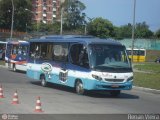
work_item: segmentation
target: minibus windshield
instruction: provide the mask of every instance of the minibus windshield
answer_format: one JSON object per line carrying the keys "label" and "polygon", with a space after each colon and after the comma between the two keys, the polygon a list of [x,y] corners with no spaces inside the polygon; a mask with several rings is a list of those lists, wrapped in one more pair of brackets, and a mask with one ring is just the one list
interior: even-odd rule
{"label": "minibus windshield", "polygon": [[129,61],[128,57],[126,53],[126,50],[124,46],[115,45],[101,44],[93,44],[89,45],[89,52],[90,62],[91,68],[102,71],[107,70],[131,70],[131,65]]}

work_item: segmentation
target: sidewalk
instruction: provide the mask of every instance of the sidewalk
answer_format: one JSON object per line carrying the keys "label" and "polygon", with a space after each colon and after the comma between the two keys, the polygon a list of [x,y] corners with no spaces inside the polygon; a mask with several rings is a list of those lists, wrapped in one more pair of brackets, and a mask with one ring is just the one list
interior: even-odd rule
{"label": "sidewalk", "polygon": [[133,89],[138,90],[139,90],[150,93],[156,94],[160,94],[160,90],[153,89],[149,88],[140,87],[136,86],[133,86]]}
{"label": "sidewalk", "polygon": [[0,65],[0,68],[8,68],[4,65]]}

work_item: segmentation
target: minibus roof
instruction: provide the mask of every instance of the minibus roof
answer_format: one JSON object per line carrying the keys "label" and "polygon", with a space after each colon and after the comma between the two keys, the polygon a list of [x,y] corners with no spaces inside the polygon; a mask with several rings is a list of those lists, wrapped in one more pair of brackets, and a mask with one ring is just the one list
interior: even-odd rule
{"label": "minibus roof", "polygon": [[95,37],[91,36],[75,35],[52,35],[48,36],[43,36],[40,38],[30,39],[29,42],[68,42],[73,43],[71,42],[76,43],[74,42],[79,43],[94,44],[107,44],[118,45],[122,45],[121,43],[115,40],[111,39],[102,39]]}

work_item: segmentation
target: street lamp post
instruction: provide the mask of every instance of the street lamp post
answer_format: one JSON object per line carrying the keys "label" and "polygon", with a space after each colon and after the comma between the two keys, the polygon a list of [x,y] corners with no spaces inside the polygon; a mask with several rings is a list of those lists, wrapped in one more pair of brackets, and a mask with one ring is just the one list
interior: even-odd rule
{"label": "street lamp post", "polygon": [[87,33],[87,27],[85,23],[84,27],[85,25],[84,34],[85,36]]}
{"label": "street lamp post", "polygon": [[13,33],[13,29],[14,19],[14,5],[13,0],[11,0],[12,4],[12,16],[11,29],[10,40],[12,40]]}
{"label": "street lamp post", "polygon": [[61,9],[61,20],[59,21],[61,21],[60,34],[61,36],[63,33],[63,6]]}
{"label": "street lamp post", "polygon": [[131,51],[132,61],[133,63],[133,51],[134,47],[135,35],[135,16],[136,4],[136,0],[134,0],[133,14],[133,19],[132,32],[132,50]]}
{"label": "street lamp post", "polygon": [[27,22],[26,24],[26,34],[27,32]]}
{"label": "street lamp post", "polygon": [[60,35],[64,34],[63,33],[63,11],[64,13],[63,3],[66,1],[64,0],[60,0],[61,11],[59,12],[61,13],[60,20],[61,23],[60,26],[61,24],[60,29]]}
{"label": "street lamp post", "polygon": [[[25,10],[31,12],[33,15],[34,13],[34,15],[36,19],[36,14],[30,10],[26,8]],[[36,23],[37,35],[38,33],[38,20]]]}

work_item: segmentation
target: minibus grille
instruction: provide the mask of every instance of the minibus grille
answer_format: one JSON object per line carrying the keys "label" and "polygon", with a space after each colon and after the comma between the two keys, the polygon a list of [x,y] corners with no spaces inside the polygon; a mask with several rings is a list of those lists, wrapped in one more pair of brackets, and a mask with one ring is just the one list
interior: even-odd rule
{"label": "minibus grille", "polygon": [[123,79],[105,79],[105,81],[110,82],[123,82],[125,80]]}

